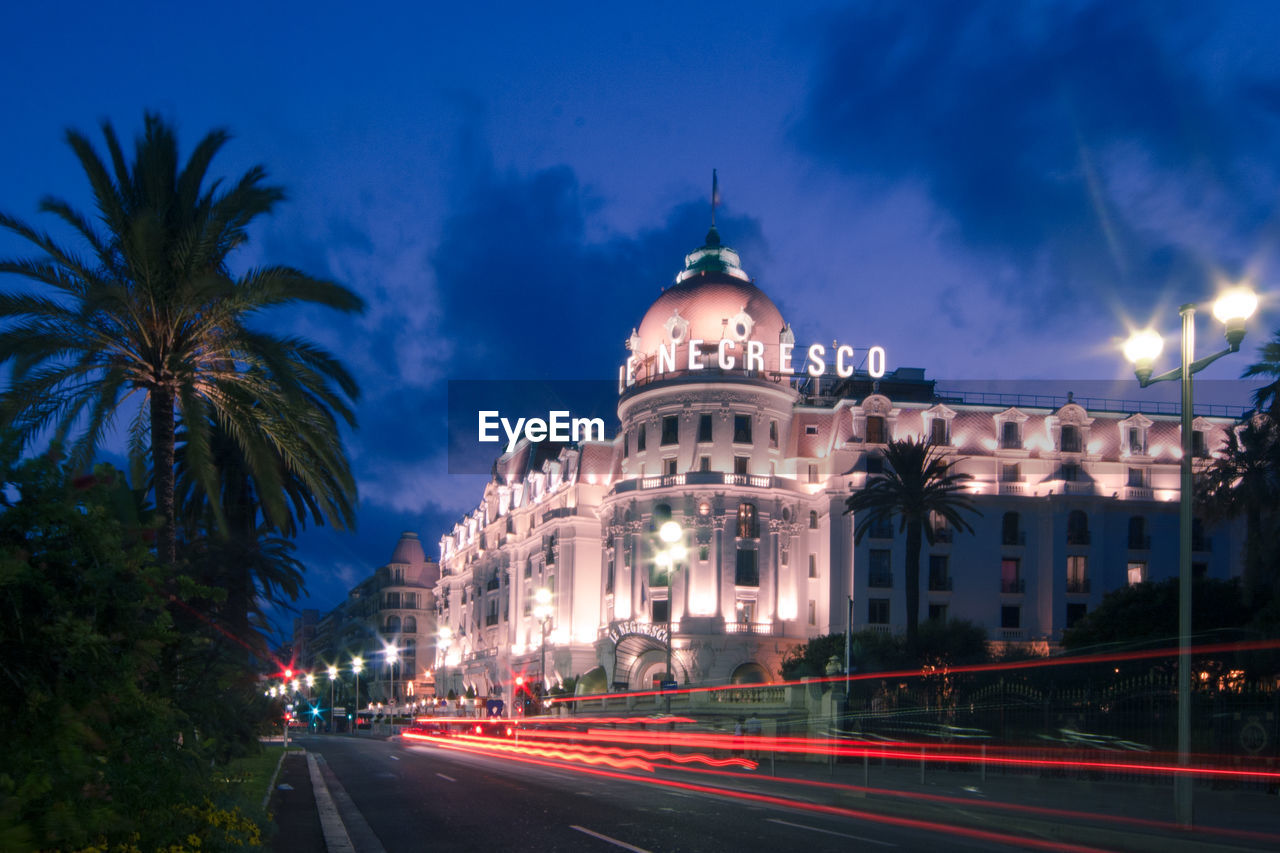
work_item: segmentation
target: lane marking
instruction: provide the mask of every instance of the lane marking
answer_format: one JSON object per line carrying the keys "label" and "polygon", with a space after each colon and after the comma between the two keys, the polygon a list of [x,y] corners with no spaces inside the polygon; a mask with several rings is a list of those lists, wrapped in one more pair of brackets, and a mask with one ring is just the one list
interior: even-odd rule
{"label": "lane marking", "polygon": [[618,847],[637,853],[652,853],[644,848],[637,847],[622,841],[577,825],[571,825],[570,828],[601,840]]}
{"label": "lane marking", "polygon": [[396,761],[400,760],[399,757],[398,757],[394,755],[390,755],[389,758]]}
{"label": "lane marking", "polygon": [[329,853],[354,853],[355,849],[329,790],[321,773],[314,753],[307,752],[308,768],[326,847]]}
{"label": "lane marking", "polygon": [[454,778],[442,773],[436,773],[437,776],[451,782],[455,782],[458,781]]}
{"label": "lane marking", "polygon": [[872,844],[889,847],[894,847],[898,846],[897,844],[876,839],[834,831],[817,827],[810,826],[773,818],[769,818],[768,821],[785,826],[804,829],[816,832],[860,841]]}

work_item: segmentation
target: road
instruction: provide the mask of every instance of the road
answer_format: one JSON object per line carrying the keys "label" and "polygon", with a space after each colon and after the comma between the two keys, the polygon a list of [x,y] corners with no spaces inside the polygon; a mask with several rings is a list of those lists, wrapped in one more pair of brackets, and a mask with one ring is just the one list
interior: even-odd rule
{"label": "road", "polygon": [[722,783],[718,777],[671,769],[636,771],[527,763],[513,756],[498,756],[382,739],[312,736],[298,742],[317,758],[357,853],[484,850],[591,851],[767,851],[929,850],[982,851],[1025,849],[1030,840],[1003,846],[997,837],[901,817],[856,814],[856,804],[821,791],[771,790],[768,778],[729,781],[740,790],[709,791]]}

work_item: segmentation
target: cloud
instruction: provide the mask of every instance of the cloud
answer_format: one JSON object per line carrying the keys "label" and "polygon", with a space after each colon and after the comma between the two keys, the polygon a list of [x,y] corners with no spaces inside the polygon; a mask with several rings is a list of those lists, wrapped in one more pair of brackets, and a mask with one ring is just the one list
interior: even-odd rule
{"label": "cloud", "polygon": [[1034,4],[975,2],[930,4],[872,3],[830,14],[817,26],[819,54],[812,90],[793,134],[802,149],[865,184],[923,186],[958,247],[1016,268],[1020,282],[1004,295],[1050,314],[1085,299],[1143,301],[1173,283],[1201,293],[1218,264],[1243,269],[1257,252],[1273,202],[1266,187],[1274,186],[1277,102],[1275,74],[1239,55],[1228,65],[1226,46],[1240,28],[1204,6],[1099,2]]}

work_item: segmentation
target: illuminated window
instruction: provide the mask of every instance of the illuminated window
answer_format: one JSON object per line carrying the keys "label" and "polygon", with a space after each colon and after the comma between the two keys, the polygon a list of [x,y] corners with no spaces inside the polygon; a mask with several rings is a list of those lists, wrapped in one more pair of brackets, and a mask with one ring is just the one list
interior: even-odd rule
{"label": "illuminated window", "polygon": [[1088,559],[1085,555],[1069,555],[1067,559],[1067,593],[1085,593],[1089,592]]}
{"label": "illuminated window", "polygon": [[739,623],[746,624],[754,621],[755,601],[747,599],[738,599],[735,605],[736,618]]}
{"label": "illuminated window", "polygon": [[1127,565],[1127,583],[1132,586],[1146,582],[1148,578],[1147,573],[1147,564],[1144,562],[1129,562]]}
{"label": "illuminated window", "polygon": [[752,431],[751,416],[738,414],[734,416],[734,430],[733,443],[751,443],[752,439]]}
{"label": "illuminated window", "polygon": [[701,443],[712,442],[712,416],[709,414],[701,414],[699,418],[697,441]]}
{"label": "illuminated window", "polygon": [[759,529],[756,508],[754,504],[745,502],[739,505],[738,516],[738,538],[759,538]]}
{"label": "illuminated window", "polygon": [[1001,593],[1021,593],[1024,589],[1023,580],[1020,575],[1020,560],[1016,558],[1003,558],[1001,562]]}
{"label": "illuminated window", "polygon": [[662,421],[661,440],[661,445],[666,446],[678,444],[679,438],[679,419],[677,415],[669,415],[663,417]]}

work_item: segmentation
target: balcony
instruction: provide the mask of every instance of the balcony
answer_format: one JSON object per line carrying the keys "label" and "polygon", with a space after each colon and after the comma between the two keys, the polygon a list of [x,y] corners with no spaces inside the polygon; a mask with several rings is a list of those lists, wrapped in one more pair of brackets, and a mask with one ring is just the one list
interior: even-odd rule
{"label": "balcony", "polygon": [[892,626],[888,624],[874,623],[866,625],[866,630],[874,633],[886,635],[892,634]]}
{"label": "balcony", "polygon": [[1021,641],[1024,637],[1024,630],[1020,628],[1000,628],[997,633],[999,640],[1004,641]]}
{"label": "balcony", "polygon": [[774,634],[773,624],[769,623],[737,622],[726,622],[724,626],[724,632],[727,634],[747,634],[767,636]]}
{"label": "balcony", "polygon": [[1063,494],[1080,495],[1090,495],[1094,494],[1095,490],[1093,483],[1087,482],[1063,481],[1061,485]]}
{"label": "balcony", "polygon": [[1086,594],[1090,592],[1090,580],[1087,578],[1067,578],[1066,591],[1069,594]]}
{"label": "balcony", "polygon": [[1014,439],[1008,439],[1002,438],[999,442],[999,449],[1004,450],[1019,450],[1023,449],[1023,443],[1020,438]]}
{"label": "balcony", "polygon": [[874,588],[891,588],[893,584],[892,581],[892,574],[876,572],[868,574],[867,586]]}
{"label": "balcony", "polygon": [[1132,486],[1126,486],[1124,489],[1124,498],[1127,500],[1154,500],[1154,490],[1148,487]]}
{"label": "balcony", "polygon": [[998,490],[999,494],[1004,495],[1023,495],[1027,493],[1027,488],[1026,484],[1019,482],[1000,482]]}
{"label": "balcony", "polygon": [[1090,531],[1086,530],[1072,530],[1068,529],[1066,537],[1066,544],[1071,545],[1089,545],[1091,541]]}
{"label": "balcony", "polygon": [[1001,593],[1008,594],[1021,594],[1025,592],[1025,579],[1020,578],[1010,579],[1005,579],[1001,578]]}
{"label": "balcony", "polygon": [[953,590],[953,578],[949,577],[935,577],[931,576],[928,580],[928,590],[932,592],[949,592]]}

